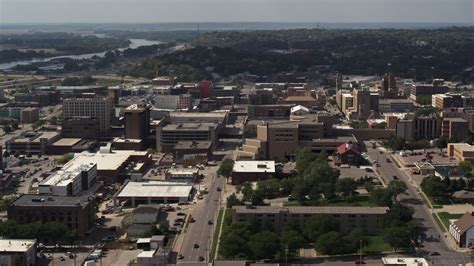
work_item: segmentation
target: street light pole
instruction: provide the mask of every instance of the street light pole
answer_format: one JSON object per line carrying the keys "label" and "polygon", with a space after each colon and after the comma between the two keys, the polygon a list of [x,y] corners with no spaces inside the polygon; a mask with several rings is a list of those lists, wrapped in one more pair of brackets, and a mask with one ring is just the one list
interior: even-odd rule
{"label": "street light pole", "polygon": [[362,240],[359,241],[360,245],[360,253],[359,262],[362,262]]}
{"label": "street light pole", "polygon": [[286,261],[285,265],[288,266],[288,251],[289,253],[288,245],[286,245],[285,248],[285,261]]}

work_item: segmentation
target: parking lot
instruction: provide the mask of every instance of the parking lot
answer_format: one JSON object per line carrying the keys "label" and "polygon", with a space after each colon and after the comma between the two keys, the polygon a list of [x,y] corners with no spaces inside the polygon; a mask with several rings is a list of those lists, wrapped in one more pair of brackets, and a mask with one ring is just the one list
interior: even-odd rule
{"label": "parking lot", "polygon": [[402,164],[402,167],[414,167],[414,163],[417,162],[425,161],[429,162],[434,165],[440,165],[455,164],[458,162],[453,158],[448,157],[445,152],[441,153],[437,151],[438,152],[432,151],[428,154],[421,151],[411,154],[408,152],[404,154],[397,153],[393,155],[396,159],[396,160]]}

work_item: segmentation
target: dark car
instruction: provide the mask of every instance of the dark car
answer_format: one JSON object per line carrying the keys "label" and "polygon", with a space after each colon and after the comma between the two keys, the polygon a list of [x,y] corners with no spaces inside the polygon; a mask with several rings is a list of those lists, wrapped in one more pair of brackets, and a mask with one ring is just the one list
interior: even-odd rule
{"label": "dark car", "polygon": [[221,188],[219,187],[217,187],[217,191],[221,191]]}
{"label": "dark car", "polygon": [[196,243],[192,246],[196,249],[200,247],[197,243]]}
{"label": "dark car", "polygon": [[181,254],[180,253],[177,257],[179,261],[180,260],[184,259],[184,256]]}
{"label": "dark car", "polygon": [[211,221],[210,219],[208,222],[208,225],[212,225],[213,223],[212,219]]}
{"label": "dark car", "polygon": [[205,260],[203,256],[199,256],[198,260],[200,261],[204,261]]}
{"label": "dark car", "polygon": [[355,259],[355,264],[358,265],[366,264],[366,262],[364,260],[358,259],[356,261]]}
{"label": "dark car", "polygon": [[393,177],[394,180],[398,180],[398,178],[395,174]]}
{"label": "dark car", "polygon": [[177,216],[183,216],[186,214],[183,212],[179,212],[178,211]]}
{"label": "dark car", "polygon": [[438,252],[429,252],[429,254],[427,255],[432,256],[438,256],[441,254]]}

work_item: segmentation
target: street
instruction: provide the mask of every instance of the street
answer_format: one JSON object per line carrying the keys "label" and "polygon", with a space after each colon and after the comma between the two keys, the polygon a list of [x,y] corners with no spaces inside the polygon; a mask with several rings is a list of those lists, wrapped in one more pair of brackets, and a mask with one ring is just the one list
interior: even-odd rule
{"label": "street", "polygon": [[[400,170],[394,162],[385,162],[389,155],[380,149],[373,149],[371,143],[366,141],[367,152],[371,160],[377,160],[380,166],[376,168],[384,178],[384,181],[387,183],[394,180],[394,175],[406,184],[408,188],[406,194],[401,194],[398,198],[401,203],[414,208],[415,212],[414,217],[421,220],[422,226],[424,230],[421,235],[422,245],[421,249],[426,258],[430,260],[433,265],[442,265],[451,266],[469,262],[469,255],[452,250],[448,245],[443,233],[438,227],[431,213],[426,207],[423,202],[415,187],[410,183],[409,178],[404,172]],[[440,256],[427,256],[429,252],[439,252]]]}
{"label": "street", "polygon": [[[225,178],[221,177],[220,178],[214,177],[212,184],[209,188],[209,192],[202,201],[198,202],[190,213],[196,221],[193,223],[189,223],[185,233],[183,244],[179,253],[185,257],[177,263],[180,264],[206,265],[205,262],[209,260],[208,255],[210,251],[211,244],[212,238],[213,240],[214,229],[217,225],[217,217],[219,209],[220,209],[221,191],[216,191],[219,186],[222,190],[225,182]],[[199,264],[198,259],[201,255],[205,260],[200,263]],[[208,221],[213,221],[212,225],[208,225]],[[198,248],[194,248],[194,244],[200,245]]]}

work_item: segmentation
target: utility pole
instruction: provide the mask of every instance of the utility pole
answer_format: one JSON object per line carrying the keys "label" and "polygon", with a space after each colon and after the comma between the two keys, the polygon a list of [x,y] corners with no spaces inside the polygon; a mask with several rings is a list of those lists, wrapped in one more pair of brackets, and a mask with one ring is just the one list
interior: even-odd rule
{"label": "utility pole", "polygon": [[359,263],[363,262],[362,261],[362,240],[359,241],[360,245],[360,252]]}
{"label": "utility pole", "polygon": [[288,245],[286,245],[285,248],[285,265],[288,266],[288,251],[289,253]]}

